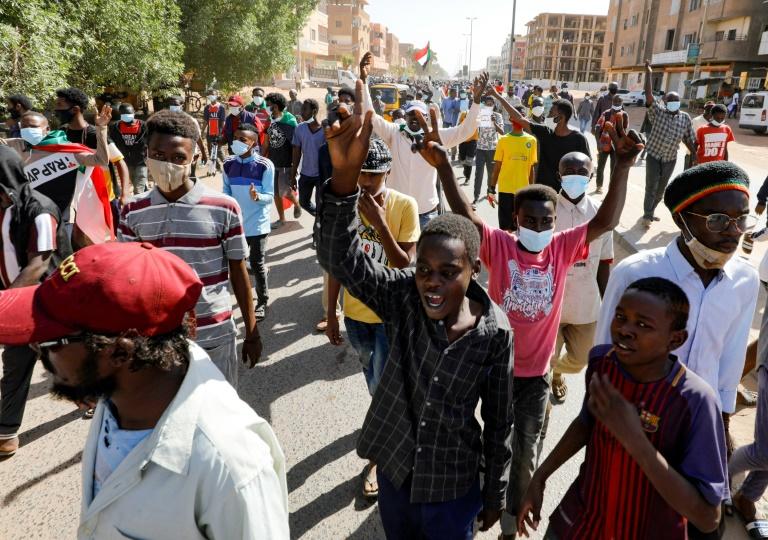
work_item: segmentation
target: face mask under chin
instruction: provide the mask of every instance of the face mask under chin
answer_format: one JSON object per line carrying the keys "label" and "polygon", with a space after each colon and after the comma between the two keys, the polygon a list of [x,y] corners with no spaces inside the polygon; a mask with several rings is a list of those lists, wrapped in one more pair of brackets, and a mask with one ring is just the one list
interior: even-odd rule
{"label": "face mask under chin", "polygon": [[[681,214],[681,219],[685,227],[683,233],[683,239],[697,265],[702,268],[707,270],[718,269],[722,269],[729,260],[733,257],[734,253],[724,253],[708,247],[696,238],[691,232],[685,220]],[[686,239],[686,232],[691,237]]]}

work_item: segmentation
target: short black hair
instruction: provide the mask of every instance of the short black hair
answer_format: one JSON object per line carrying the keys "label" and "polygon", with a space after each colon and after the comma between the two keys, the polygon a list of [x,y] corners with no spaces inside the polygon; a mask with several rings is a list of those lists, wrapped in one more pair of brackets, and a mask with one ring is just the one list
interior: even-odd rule
{"label": "short black hair", "polygon": [[78,106],[83,113],[88,109],[88,96],[80,89],[72,87],[67,88],[61,88],[56,90],[56,96],[65,100],[72,106]]}
{"label": "short black hair", "polygon": [[248,131],[253,133],[257,135],[259,134],[259,131],[254,124],[248,123],[244,123],[239,125],[235,131]]}
{"label": "short black hair", "polygon": [[119,107],[119,113],[122,114],[129,114],[135,112],[133,107],[132,104],[128,103],[121,103]]}
{"label": "short black hair", "polygon": [[480,235],[475,225],[467,218],[458,214],[452,213],[446,213],[431,220],[423,229],[417,243],[417,249],[423,239],[429,236],[435,236],[439,235],[457,239],[463,242],[470,263],[474,263],[478,257],[480,246]]}
{"label": "short black hair", "polygon": [[304,104],[308,104],[315,112],[319,111],[319,106],[318,101],[312,98],[308,98],[304,100]]}
{"label": "short black hair", "polygon": [[672,330],[682,330],[686,329],[690,305],[686,294],[678,285],[669,280],[659,277],[649,277],[637,280],[630,284],[625,291],[625,293],[632,290],[648,293],[659,298],[667,304],[669,312],[673,315],[673,323]]}
{"label": "short black hair", "polygon": [[20,105],[28,111],[32,109],[32,104],[30,98],[25,95],[21,94],[13,94],[7,97],[7,101],[11,103],[14,107],[16,105]]}
{"label": "short black hair", "polygon": [[727,114],[727,110],[725,106],[722,104],[717,104],[711,107],[711,114],[719,113],[726,114]]}
{"label": "short black hair", "polygon": [[177,136],[197,141],[199,136],[199,127],[195,119],[186,113],[180,111],[176,112],[164,109],[157,112],[150,117],[146,124],[147,130],[147,141],[151,139],[152,135],[156,133]]}
{"label": "short black hair", "polygon": [[566,117],[566,120],[570,120],[573,114],[573,107],[570,101],[566,99],[557,99],[552,102],[552,107],[557,107],[560,112]]}
{"label": "short black hair", "polygon": [[533,88],[534,91],[538,90],[543,91],[543,88],[541,86],[537,85],[536,84]]}
{"label": "short black hair", "polygon": [[252,91],[252,96],[255,92],[259,91],[264,92],[263,88],[259,87],[254,87]]}
{"label": "short black hair", "polygon": [[515,206],[516,210],[520,208],[522,204],[529,201],[540,202],[552,202],[556,207],[557,201],[557,192],[551,187],[541,184],[533,184],[520,189],[515,195]]}
{"label": "short black hair", "polygon": [[265,100],[267,103],[271,103],[276,104],[280,111],[282,111],[286,108],[287,104],[286,97],[282,94],[277,92],[273,92],[266,95]]}
{"label": "short black hair", "polygon": [[337,95],[339,98],[343,95],[345,95],[349,96],[352,100],[352,101],[356,101],[356,99],[355,92],[350,88],[345,86],[345,87],[340,88],[337,93]]}
{"label": "short black hair", "polygon": [[22,114],[21,118],[28,117],[35,117],[43,119],[46,123],[48,122],[48,118],[42,113],[38,111],[30,110]]}

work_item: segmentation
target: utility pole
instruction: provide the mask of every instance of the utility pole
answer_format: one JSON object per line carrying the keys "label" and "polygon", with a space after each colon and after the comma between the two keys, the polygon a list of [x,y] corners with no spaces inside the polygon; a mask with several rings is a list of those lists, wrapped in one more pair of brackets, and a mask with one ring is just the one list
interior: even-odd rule
{"label": "utility pole", "polygon": [[510,84],[512,80],[513,59],[514,57],[513,55],[515,39],[515,27],[516,5],[516,0],[513,1],[512,26],[510,36],[510,46],[508,56],[509,61],[508,68],[508,84]]}
{"label": "utility pole", "polygon": [[468,71],[468,75],[471,80],[472,53],[473,28],[473,21],[478,19],[475,17],[466,17],[466,19],[470,21],[470,37],[469,54]]}
{"label": "utility pole", "polygon": [[469,61],[469,40],[470,34],[465,33],[461,35],[465,38],[465,52],[463,57],[462,68],[462,74],[465,75],[463,70],[463,66],[467,65],[467,71],[466,76],[468,77],[470,72]]}
{"label": "utility pole", "polygon": [[[704,25],[707,19],[707,15],[709,0],[704,0],[704,8],[702,14],[702,18],[700,22],[698,36],[698,53],[696,57],[696,63],[695,61],[693,80],[700,78],[701,58],[701,45],[703,41],[703,37]],[[691,87],[691,94],[693,94],[693,87]]]}

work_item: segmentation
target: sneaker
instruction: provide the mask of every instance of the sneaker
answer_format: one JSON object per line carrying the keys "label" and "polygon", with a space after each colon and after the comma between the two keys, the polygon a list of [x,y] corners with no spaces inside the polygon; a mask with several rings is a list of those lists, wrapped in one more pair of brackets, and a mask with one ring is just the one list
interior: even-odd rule
{"label": "sneaker", "polygon": [[294,208],[293,215],[295,219],[296,219],[300,218],[302,214],[302,210],[299,204],[294,204]]}
{"label": "sneaker", "polygon": [[255,308],[255,317],[257,321],[262,321],[266,318],[267,314],[267,308],[266,304],[257,304]]}
{"label": "sneaker", "polygon": [[271,230],[275,230],[283,226],[284,222],[283,221],[278,219],[270,225],[271,229]]}

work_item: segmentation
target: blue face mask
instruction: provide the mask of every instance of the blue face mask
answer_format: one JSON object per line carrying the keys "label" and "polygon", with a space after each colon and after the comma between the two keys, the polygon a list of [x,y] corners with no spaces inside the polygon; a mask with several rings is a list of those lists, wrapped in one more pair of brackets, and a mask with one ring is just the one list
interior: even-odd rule
{"label": "blue face mask", "polygon": [[676,112],[680,109],[681,103],[678,101],[671,101],[666,103],[666,109],[671,112]]}
{"label": "blue face mask", "polygon": [[249,145],[238,140],[234,140],[231,145],[233,153],[237,156],[241,156],[250,150]]}
{"label": "blue face mask", "polygon": [[526,249],[531,252],[536,253],[543,251],[551,242],[554,234],[554,228],[549,229],[538,232],[523,227],[519,227],[517,235],[519,240]]}
{"label": "blue face mask", "polygon": [[170,105],[169,108],[170,111],[175,112],[180,112],[181,110],[181,106],[179,105]]}
{"label": "blue face mask", "polygon": [[561,178],[561,185],[562,189],[569,198],[573,200],[577,199],[582,196],[585,192],[590,180],[588,176],[578,175],[566,175]]}
{"label": "blue face mask", "polygon": [[37,145],[44,137],[42,128],[30,127],[28,128],[21,128],[21,138],[25,140],[29,144],[33,146]]}
{"label": "blue face mask", "polygon": [[134,121],[135,115],[133,114],[121,114],[120,118],[122,122],[130,124]]}

